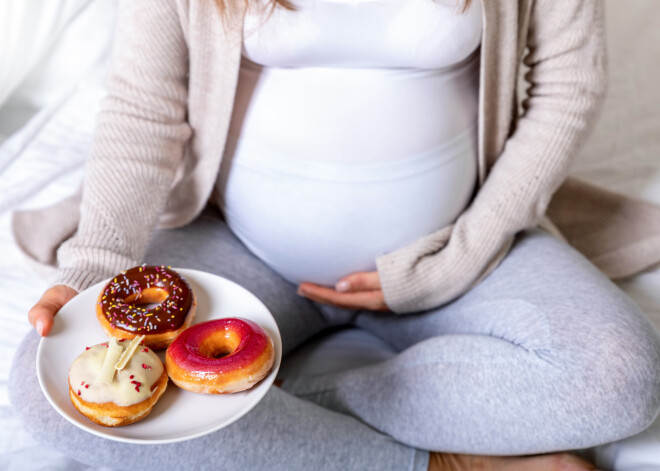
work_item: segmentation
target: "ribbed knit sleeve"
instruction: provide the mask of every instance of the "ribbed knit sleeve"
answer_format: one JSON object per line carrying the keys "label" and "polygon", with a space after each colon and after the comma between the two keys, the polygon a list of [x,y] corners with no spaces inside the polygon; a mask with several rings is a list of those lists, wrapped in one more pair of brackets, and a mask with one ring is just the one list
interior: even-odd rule
{"label": "ribbed knit sleeve", "polygon": [[52,284],[65,284],[79,291],[100,280],[137,263],[141,260],[152,231],[163,208],[182,158],[185,144],[191,133],[186,120],[188,54],[175,4],[170,0],[122,0],[121,4],[107,95],[102,105],[84,175],[80,222],[76,234],[61,246],[58,252],[58,269],[51,280]]}
{"label": "ribbed knit sleeve", "polygon": [[451,301],[466,291],[483,277],[501,258],[511,244],[516,233],[523,229],[536,226],[543,216],[552,195],[567,176],[570,162],[593,124],[606,89],[606,72],[602,6],[599,0],[538,0],[533,3],[525,62],[531,69],[525,78],[529,85],[528,97],[523,104],[524,111],[516,128],[471,204],[453,226],[429,235],[402,249],[379,257],[376,262],[387,306],[394,312],[405,313],[429,309]]}

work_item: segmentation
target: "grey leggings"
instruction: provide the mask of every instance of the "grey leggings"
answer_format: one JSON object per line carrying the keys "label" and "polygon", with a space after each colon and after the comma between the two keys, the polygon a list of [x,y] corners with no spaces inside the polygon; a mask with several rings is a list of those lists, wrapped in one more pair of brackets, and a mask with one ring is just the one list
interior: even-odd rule
{"label": "grey leggings", "polygon": [[441,308],[407,315],[347,310],[322,305],[297,296],[295,286],[284,280],[248,251],[229,230],[216,209],[209,208],[187,228],[156,232],[144,261],[212,272],[233,280],[255,293],[268,307],[278,322],[286,355],[314,335],[334,326],[353,325],[381,339],[395,352],[389,359],[348,371],[287,377],[281,389],[274,386],[256,408],[231,426],[201,438],[173,445],[139,446],[108,441],[86,434],[62,420],[43,398],[32,373],[37,338],[34,334],[25,338],[12,370],[10,396],[28,427],[38,438],[82,461],[120,467],[130,455],[130,469],[165,469],[426,470],[429,450],[482,454],[527,454],[588,447],[632,435],[646,428],[655,419],[660,403],[660,341],[654,329],[630,299],[573,249],[539,229],[522,232],[502,264],[469,293]]}

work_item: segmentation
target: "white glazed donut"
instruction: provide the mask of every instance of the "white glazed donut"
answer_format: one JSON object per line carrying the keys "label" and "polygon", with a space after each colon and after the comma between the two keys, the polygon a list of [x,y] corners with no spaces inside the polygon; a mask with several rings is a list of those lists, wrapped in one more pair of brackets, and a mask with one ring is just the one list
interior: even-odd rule
{"label": "white glazed donut", "polygon": [[[114,340],[89,347],[74,360],[70,368],[68,378],[70,399],[77,410],[95,423],[111,427],[131,424],[146,417],[165,390],[168,382],[168,377],[163,364],[153,350],[137,342],[135,351],[122,369],[115,370],[116,359],[111,359],[112,376],[109,382],[103,380],[101,373],[106,357],[109,353],[109,344],[113,344]],[[116,345],[129,347],[130,340],[120,340]]]}

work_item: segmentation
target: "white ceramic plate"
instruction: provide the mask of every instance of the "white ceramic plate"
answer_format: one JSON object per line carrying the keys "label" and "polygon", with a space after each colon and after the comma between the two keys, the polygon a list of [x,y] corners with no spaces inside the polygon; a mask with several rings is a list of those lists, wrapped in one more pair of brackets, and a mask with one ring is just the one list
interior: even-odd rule
{"label": "white ceramic plate", "polygon": [[[170,381],[166,391],[156,404],[148,417],[136,423],[121,427],[103,427],[92,422],[78,412],[71,403],[68,394],[68,370],[72,362],[85,348],[108,340],[96,317],[95,306],[98,295],[107,281],[96,284],[85,290],[69,302],[58,314],[53,330],[49,336],[41,339],[37,352],[36,365],[39,382],[44,393],[50,403],[63,417],[76,426],[95,435],[118,441],[143,444],[158,444],[182,441],[199,437],[229,425],[251,410],[264,396],[273,383],[280,365],[282,352],[281,337],[274,319],[267,308],[258,298],[236,283],[215,275],[191,269],[176,269],[189,282],[196,294],[198,306],[194,323],[225,317],[243,317],[254,321],[261,325],[273,340],[275,349],[275,360],[273,368],[269,375],[250,390],[234,394],[214,395],[197,394],[180,389]],[[164,361],[164,351],[160,355]]]}

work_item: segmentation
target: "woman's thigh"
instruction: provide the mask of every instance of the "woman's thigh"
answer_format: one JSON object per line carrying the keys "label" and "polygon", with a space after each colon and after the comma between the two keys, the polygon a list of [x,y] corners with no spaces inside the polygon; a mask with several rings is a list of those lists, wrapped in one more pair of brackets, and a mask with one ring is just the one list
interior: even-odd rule
{"label": "woman's thigh", "polygon": [[213,273],[231,280],[246,288],[258,297],[269,309],[278,324],[282,337],[285,354],[311,336],[336,322],[328,319],[312,302],[296,294],[297,287],[280,276],[249,251],[245,246],[230,230],[216,207],[209,206],[192,222],[183,228],[156,231],[151,240],[144,258],[145,263],[195,269]]}
{"label": "woman's thigh", "polygon": [[538,230],[523,232],[502,264],[476,287],[453,303],[434,310],[407,315],[359,312],[355,323],[387,341],[400,353],[380,364],[336,374],[285,381],[285,389],[329,407],[356,415],[369,424],[403,442],[420,448],[473,453],[511,454],[543,452],[596,445],[639,432],[654,420],[660,401],[660,341],[652,326],[632,301],[577,252],[546,233]]}
{"label": "woman's thigh", "polygon": [[471,290],[450,304],[431,310],[409,315],[384,315],[373,312],[362,312],[356,318],[356,323],[384,338],[399,351],[432,337],[452,335],[482,335],[506,342],[518,348],[535,354],[549,362],[558,364],[569,358],[594,359],[610,358],[612,366],[639,363],[640,359],[660,359],[660,340],[653,326],[635,303],[630,298],[577,251],[544,231],[538,229],[521,232],[506,258],[492,273]]}

